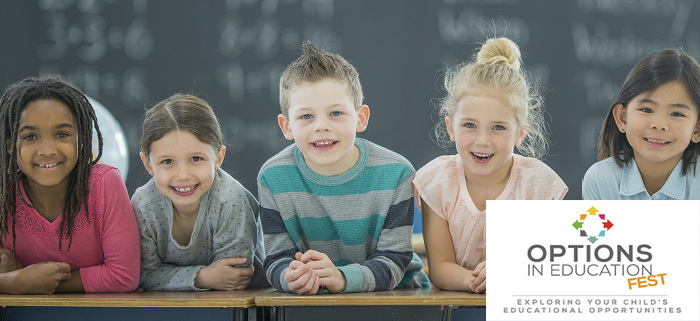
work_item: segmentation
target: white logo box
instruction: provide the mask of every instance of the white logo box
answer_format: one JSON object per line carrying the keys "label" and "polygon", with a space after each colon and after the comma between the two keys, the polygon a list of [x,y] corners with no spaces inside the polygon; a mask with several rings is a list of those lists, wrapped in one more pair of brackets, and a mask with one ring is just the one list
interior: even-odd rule
{"label": "white logo box", "polygon": [[[487,201],[487,320],[700,320],[700,201]],[[650,286],[654,281],[648,279],[629,281],[633,277],[647,276],[649,271],[655,275],[656,286]],[[566,253],[550,262],[552,249],[559,256],[563,246]],[[540,262],[533,262],[527,252],[534,244],[531,254],[533,260],[541,260],[546,249],[546,257]],[[603,229],[605,234],[591,241],[588,237],[600,233]],[[633,245],[632,262],[628,259],[629,245]],[[579,262],[574,262],[574,254],[577,250]],[[589,211],[592,207],[598,210],[593,216]],[[587,237],[581,236],[581,229],[586,231]],[[588,247],[591,254],[587,263]],[[611,252],[614,256],[606,262]],[[664,273],[663,283],[659,275]],[[580,214],[587,214],[584,220]],[[603,220],[599,214],[605,214]]]}

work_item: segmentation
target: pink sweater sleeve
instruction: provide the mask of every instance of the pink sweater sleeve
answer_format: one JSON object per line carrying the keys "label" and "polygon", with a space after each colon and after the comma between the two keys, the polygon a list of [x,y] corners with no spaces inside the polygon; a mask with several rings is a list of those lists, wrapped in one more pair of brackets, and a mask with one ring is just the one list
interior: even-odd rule
{"label": "pink sweater sleeve", "polygon": [[81,268],[80,273],[82,282],[86,293],[106,292],[127,292],[134,291],[138,285],[140,269],[140,243],[137,223],[125,185],[117,169],[109,169],[103,175],[100,202],[95,216],[100,238],[96,242],[101,242],[105,262],[99,265]]}

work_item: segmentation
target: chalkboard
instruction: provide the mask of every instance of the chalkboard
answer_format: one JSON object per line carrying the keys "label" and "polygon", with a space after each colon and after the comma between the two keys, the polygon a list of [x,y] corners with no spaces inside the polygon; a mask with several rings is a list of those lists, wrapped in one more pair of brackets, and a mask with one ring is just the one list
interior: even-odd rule
{"label": "chalkboard", "polygon": [[407,157],[417,169],[439,155],[456,153],[439,148],[429,136],[436,120],[435,99],[442,96],[441,82],[445,67],[469,58],[487,36],[502,35],[515,39],[523,51],[524,65],[542,85],[553,144],[545,162],[563,177],[570,189],[567,199],[581,199],[581,177],[595,160],[598,131],[602,120],[630,68],[644,55],[659,49],[680,46],[696,57],[700,57],[700,21],[689,18],[700,16],[700,5],[693,1],[591,0],[570,1],[552,0],[444,0],[440,1],[368,0],[276,0],[166,1],[66,0],[0,1],[0,83],[3,87],[25,77],[40,74],[61,74],[108,108],[124,129],[131,157],[127,185],[130,193],[149,179],[138,158],[143,109],[179,91],[199,95],[213,105],[222,125],[228,150],[224,168],[255,193],[257,172],[264,161],[289,144],[277,127],[279,75],[286,65],[300,55],[299,44],[306,38],[322,48],[341,54],[358,68],[366,99],[372,113],[368,130],[360,135]]}

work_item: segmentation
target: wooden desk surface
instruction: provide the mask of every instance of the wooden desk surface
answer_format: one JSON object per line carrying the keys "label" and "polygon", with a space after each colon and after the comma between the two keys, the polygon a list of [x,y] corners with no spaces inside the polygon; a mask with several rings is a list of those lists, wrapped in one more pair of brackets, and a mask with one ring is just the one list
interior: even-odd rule
{"label": "wooden desk surface", "polygon": [[97,294],[65,294],[43,295],[0,295],[0,306],[54,306],[77,307],[201,307],[224,308],[238,308],[255,306],[255,297],[272,292],[273,288],[265,289],[226,291],[184,292],[144,292]]}
{"label": "wooden desk surface", "polygon": [[430,291],[422,290],[401,290],[361,293],[337,294],[303,295],[275,292],[264,294],[256,298],[255,302],[257,306],[374,306],[399,305],[424,306],[429,305],[433,306],[437,305],[474,306],[486,306],[486,294],[475,294],[463,292],[443,291],[436,289]]}

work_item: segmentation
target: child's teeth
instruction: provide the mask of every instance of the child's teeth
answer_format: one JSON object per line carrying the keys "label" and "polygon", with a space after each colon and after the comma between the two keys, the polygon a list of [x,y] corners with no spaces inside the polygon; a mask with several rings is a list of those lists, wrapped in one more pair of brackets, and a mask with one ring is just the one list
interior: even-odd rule
{"label": "child's teeth", "polygon": [[314,143],[319,146],[324,146],[332,144],[333,142],[328,141],[326,142],[320,142]]}
{"label": "child's teeth", "polygon": [[51,164],[40,164],[37,166],[44,168],[50,168],[55,166],[59,164],[58,163],[55,163]]}
{"label": "child's teeth", "polygon": [[191,191],[194,187],[193,185],[193,187],[181,188],[174,188],[179,192],[187,192]]}

